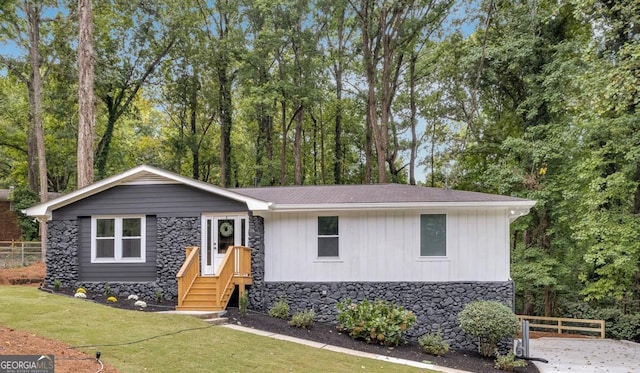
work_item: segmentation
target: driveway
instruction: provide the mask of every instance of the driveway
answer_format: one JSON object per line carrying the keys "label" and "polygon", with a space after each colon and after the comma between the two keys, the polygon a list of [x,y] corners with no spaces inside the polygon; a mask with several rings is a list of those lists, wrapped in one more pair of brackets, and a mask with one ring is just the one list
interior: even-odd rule
{"label": "driveway", "polygon": [[640,344],[626,341],[620,341],[605,339],[561,338],[548,338],[530,339],[529,356],[546,359],[550,363],[545,363],[534,361],[541,373],[559,372],[572,373],[594,373],[598,372],[617,373],[627,373],[640,372]]}

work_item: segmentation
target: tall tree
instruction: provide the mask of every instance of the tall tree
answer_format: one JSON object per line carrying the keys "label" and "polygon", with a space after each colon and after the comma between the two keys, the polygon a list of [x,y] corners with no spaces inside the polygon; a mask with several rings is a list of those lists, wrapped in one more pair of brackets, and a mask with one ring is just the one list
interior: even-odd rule
{"label": "tall tree", "polygon": [[[387,180],[387,163],[392,174],[396,175],[395,165],[397,154],[397,147],[389,145],[389,138],[396,133],[392,117],[392,105],[398,89],[399,80],[405,61],[405,56],[421,35],[427,37],[440,26],[451,5],[448,1],[431,0],[401,1],[391,0],[371,1],[363,0],[359,2],[349,0],[359,19],[362,49],[362,60],[366,77],[367,93],[367,127],[372,134],[376,149],[378,182],[384,184]],[[394,136],[393,141],[398,141]]]}
{"label": "tall tree", "polygon": [[93,142],[95,121],[94,74],[93,29],[92,5],[90,0],[78,0],[78,22],[79,26],[78,47],[78,70],[79,74],[78,87],[78,109],[79,115],[77,155],[77,183],[79,189],[93,183]]}
{"label": "tall tree", "polygon": [[94,23],[96,62],[96,78],[95,82],[96,96],[104,103],[107,113],[107,121],[98,142],[95,155],[97,178],[101,179],[108,175],[107,163],[116,124],[120,118],[129,111],[134,100],[151,78],[173,46],[176,39],[175,30],[179,22],[173,18],[174,2],[146,2],[141,4],[123,1],[112,2],[99,2],[94,9]]}

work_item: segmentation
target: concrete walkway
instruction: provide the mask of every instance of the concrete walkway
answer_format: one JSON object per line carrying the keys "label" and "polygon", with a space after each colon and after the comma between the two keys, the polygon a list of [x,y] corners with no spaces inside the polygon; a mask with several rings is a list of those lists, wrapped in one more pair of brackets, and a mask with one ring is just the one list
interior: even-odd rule
{"label": "concrete walkway", "polygon": [[311,347],[347,354],[355,356],[379,360],[391,363],[400,364],[418,368],[427,369],[447,373],[469,373],[464,371],[418,362],[410,360],[401,359],[380,355],[329,345],[318,342],[297,338],[259,330],[233,324],[225,324],[220,326],[239,331],[246,332],[276,339],[305,345]]}
{"label": "concrete walkway", "polygon": [[605,339],[559,338],[548,338],[530,339],[529,356],[546,359],[550,363],[534,362],[541,373],[559,372],[568,373],[597,373],[601,372],[614,373],[629,373],[640,372],[640,344],[632,342]]}

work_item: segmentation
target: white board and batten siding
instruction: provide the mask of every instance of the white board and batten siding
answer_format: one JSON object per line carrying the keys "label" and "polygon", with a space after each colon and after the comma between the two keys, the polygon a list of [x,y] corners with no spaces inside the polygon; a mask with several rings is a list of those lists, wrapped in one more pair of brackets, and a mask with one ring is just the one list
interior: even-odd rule
{"label": "white board and batten siding", "polygon": [[[265,214],[265,281],[324,282],[329,281],[388,282],[406,281],[415,282],[491,281],[509,281],[509,220],[505,209],[465,209],[467,210],[439,211],[394,210],[349,212],[285,212]],[[445,213],[447,217],[447,257],[420,257],[420,213]],[[339,216],[339,258],[317,258],[317,220],[317,216]]]}

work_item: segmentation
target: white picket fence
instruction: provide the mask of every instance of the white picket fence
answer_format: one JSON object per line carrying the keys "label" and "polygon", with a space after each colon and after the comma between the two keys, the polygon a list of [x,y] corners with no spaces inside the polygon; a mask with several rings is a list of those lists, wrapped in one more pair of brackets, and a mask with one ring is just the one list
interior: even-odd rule
{"label": "white picket fence", "polygon": [[38,241],[0,241],[0,268],[6,268],[20,266],[25,266],[42,260],[41,249],[41,243]]}

